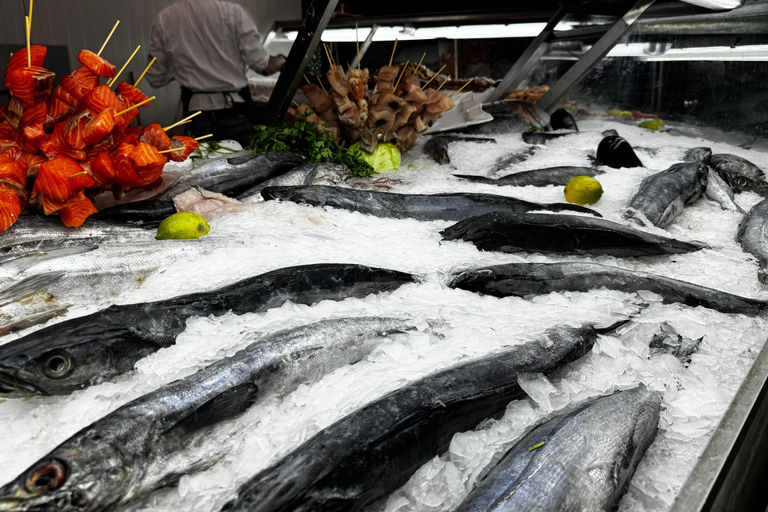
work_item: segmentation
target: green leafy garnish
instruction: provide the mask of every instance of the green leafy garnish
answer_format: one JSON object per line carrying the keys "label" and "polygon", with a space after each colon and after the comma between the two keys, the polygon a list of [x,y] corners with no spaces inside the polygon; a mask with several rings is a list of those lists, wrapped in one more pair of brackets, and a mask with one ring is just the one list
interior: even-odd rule
{"label": "green leafy garnish", "polygon": [[[208,159],[211,153],[221,154],[228,153],[237,153],[238,151],[221,145],[220,141],[207,141],[200,144],[199,149],[190,154],[189,159],[193,160]],[[191,137],[193,135],[189,134],[187,135]]]}
{"label": "green leafy garnish", "polygon": [[[362,159],[360,150],[341,147],[330,132],[319,134],[315,131],[315,124],[303,120],[303,116],[297,115],[297,121],[293,126],[283,121],[273,127],[258,125],[254,127],[255,133],[247,147],[256,154],[267,151],[289,151],[305,156],[312,162],[320,162],[324,161],[345,164],[351,171],[353,175],[361,177],[371,176],[375,173],[374,168]],[[308,110],[307,115],[312,112]]]}

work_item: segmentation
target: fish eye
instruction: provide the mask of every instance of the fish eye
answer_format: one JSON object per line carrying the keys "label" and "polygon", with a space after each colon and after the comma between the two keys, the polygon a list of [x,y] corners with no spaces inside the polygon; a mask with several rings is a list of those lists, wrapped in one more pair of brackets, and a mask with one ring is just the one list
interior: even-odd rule
{"label": "fish eye", "polygon": [[56,353],[49,356],[45,361],[42,368],[44,373],[49,377],[56,379],[64,377],[71,371],[72,367],[71,360],[66,354]]}
{"label": "fish eye", "polygon": [[58,489],[64,482],[66,474],[66,468],[60,461],[54,461],[44,464],[38,467],[31,473],[26,482],[26,490],[32,494],[43,494]]}
{"label": "fish eye", "polygon": [[738,185],[741,186],[746,186],[747,184],[747,179],[745,178],[739,178],[737,182]]}

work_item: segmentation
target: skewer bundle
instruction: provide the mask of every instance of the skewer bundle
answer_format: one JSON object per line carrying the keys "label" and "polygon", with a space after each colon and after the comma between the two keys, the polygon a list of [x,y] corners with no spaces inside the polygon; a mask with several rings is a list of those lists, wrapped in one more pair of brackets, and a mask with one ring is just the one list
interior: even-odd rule
{"label": "skewer bundle", "polygon": [[[48,50],[44,46],[30,45],[13,54],[6,69],[5,86],[11,91],[11,100],[0,108],[0,230],[4,231],[17,220],[21,211],[27,204],[42,208],[46,216],[58,212],[64,224],[71,227],[80,226],[88,216],[97,211],[84,193],[88,188],[111,189],[117,194],[134,187],[151,186],[158,181],[167,160],[182,161],[198,148],[197,141],[188,137],[169,138],[157,122],[145,127],[128,128],[138,114],[138,107],[148,107],[152,99],[135,87],[144,75],[133,85],[117,81],[116,67],[99,56],[116,27],[117,22],[98,54],[83,49],[77,57],[81,67],[61,79],[60,84],[53,88],[55,74],[42,67]],[[27,185],[27,178],[35,178],[34,186],[30,190]],[[110,79],[107,83],[99,85],[101,78]],[[129,58],[120,72],[126,68]]]}

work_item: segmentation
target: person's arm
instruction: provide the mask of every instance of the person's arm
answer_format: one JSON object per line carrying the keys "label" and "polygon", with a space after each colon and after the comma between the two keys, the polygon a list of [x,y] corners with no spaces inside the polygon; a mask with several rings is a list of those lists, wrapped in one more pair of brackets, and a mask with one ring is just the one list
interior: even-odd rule
{"label": "person's arm", "polygon": [[271,57],[261,43],[260,39],[260,35],[256,26],[251,18],[242,7],[238,5],[236,26],[239,50],[247,66],[257,72],[266,75],[270,75],[280,70],[285,61],[285,57],[281,55]]}
{"label": "person's arm", "polygon": [[173,79],[172,67],[169,54],[165,51],[163,43],[163,33],[159,19],[153,24],[148,54],[148,63],[152,58],[156,58],[155,62],[149,70],[146,75],[147,80],[153,88],[159,88],[168,85]]}

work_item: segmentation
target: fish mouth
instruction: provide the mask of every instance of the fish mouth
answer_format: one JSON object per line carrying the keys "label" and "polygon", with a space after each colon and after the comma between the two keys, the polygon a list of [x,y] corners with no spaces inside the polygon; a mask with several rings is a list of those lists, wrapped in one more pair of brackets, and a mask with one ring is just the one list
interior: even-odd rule
{"label": "fish mouth", "polygon": [[27,397],[31,395],[40,396],[47,396],[48,394],[39,388],[21,379],[10,374],[7,370],[0,368],[0,397],[6,398],[23,397]]}

